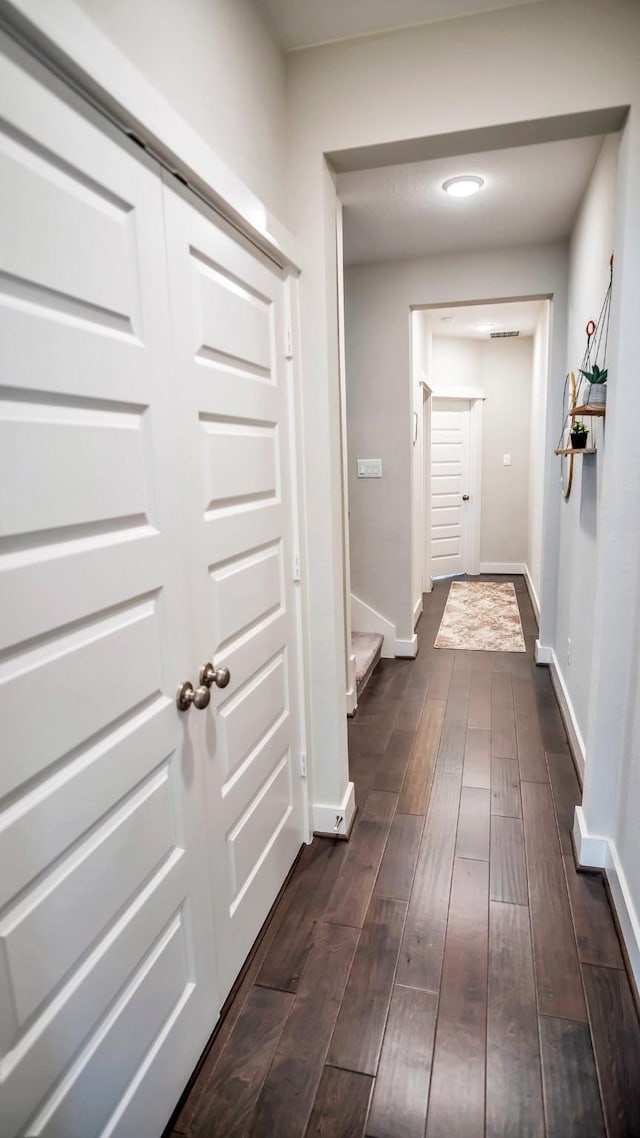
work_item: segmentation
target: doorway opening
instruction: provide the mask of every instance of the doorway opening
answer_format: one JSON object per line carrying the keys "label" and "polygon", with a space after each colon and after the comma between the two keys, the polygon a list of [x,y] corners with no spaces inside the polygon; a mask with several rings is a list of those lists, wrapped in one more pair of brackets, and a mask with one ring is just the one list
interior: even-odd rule
{"label": "doorway opening", "polygon": [[542,532],[542,481],[538,475],[543,465],[549,347],[550,299],[538,297],[504,301],[418,307],[412,309],[412,385],[414,398],[413,499],[412,521],[413,539],[412,589],[416,608],[437,579],[478,573],[523,574],[539,614]]}
{"label": "doorway opening", "polygon": [[[483,572],[527,575],[535,610],[539,613],[543,572],[542,541],[543,494],[549,495],[548,440],[554,395],[547,410],[547,368],[559,372],[565,366],[563,336],[566,290],[566,243],[604,139],[597,134],[393,164],[387,158],[371,168],[345,166],[335,177],[341,222],[337,236],[342,403],[346,424],[342,444],[345,534],[345,611],[352,614],[345,641],[345,675],[353,672],[352,630],[382,637],[382,657],[416,656],[416,628],[433,576]],[[464,307],[484,309],[474,319],[497,325],[481,338],[458,339],[456,323]],[[432,527],[431,480],[436,477],[465,484],[455,505],[440,481],[439,527]],[[456,200],[447,191],[452,177],[473,174],[481,184],[473,197]],[[461,362],[451,383],[441,383],[445,340],[454,354],[479,357]],[[425,468],[434,430],[440,430],[441,469]],[[526,330],[516,310],[531,304],[537,307],[532,326]],[[551,344],[550,315],[552,298],[558,318]],[[551,577],[552,553],[545,554],[545,582]],[[511,308],[500,316],[489,313],[493,305]],[[557,169],[566,171],[559,199]],[[444,398],[457,400],[456,408],[438,402]],[[437,329],[428,327],[428,319],[439,320]],[[513,331],[519,336],[491,335]]]}

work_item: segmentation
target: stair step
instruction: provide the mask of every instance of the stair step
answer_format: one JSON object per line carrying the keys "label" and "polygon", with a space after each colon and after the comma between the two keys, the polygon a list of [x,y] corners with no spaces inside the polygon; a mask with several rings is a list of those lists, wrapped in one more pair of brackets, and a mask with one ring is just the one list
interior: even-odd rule
{"label": "stair step", "polygon": [[358,698],[362,693],[380,659],[384,638],[380,633],[365,633],[352,631],[352,651],[356,660],[356,687]]}

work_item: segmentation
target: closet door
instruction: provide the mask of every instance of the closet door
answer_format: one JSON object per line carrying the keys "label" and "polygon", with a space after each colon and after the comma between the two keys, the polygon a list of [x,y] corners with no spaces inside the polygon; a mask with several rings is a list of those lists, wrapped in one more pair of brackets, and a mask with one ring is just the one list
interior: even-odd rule
{"label": "closet door", "polygon": [[226,996],[303,842],[301,788],[299,769],[298,654],[293,575],[289,389],[285,351],[285,284],[279,271],[257,253],[249,250],[177,190],[165,187],[165,211],[177,378],[188,417],[182,473],[189,481],[184,493],[185,545],[190,561],[194,608],[194,651],[202,665],[209,663],[229,671],[228,687],[213,686],[210,711],[190,722],[198,737],[195,749],[204,756],[220,992]]}
{"label": "closet door", "polygon": [[160,175],[5,39],[0,44],[0,83],[4,118],[0,127],[0,887],[0,1135],[54,1138],[158,1138],[214,1025],[220,1007],[213,964],[215,951],[202,808],[201,763],[194,755],[174,696],[179,680],[194,679],[197,660],[190,655],[188,594],[183,577],[180,466],[174,425],[182,403],[171,373]]}

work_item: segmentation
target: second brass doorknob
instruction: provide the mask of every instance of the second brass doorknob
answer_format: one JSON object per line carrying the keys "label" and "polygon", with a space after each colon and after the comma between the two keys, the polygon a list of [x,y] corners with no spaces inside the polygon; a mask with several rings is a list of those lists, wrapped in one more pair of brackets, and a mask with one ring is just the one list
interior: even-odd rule
{"label": "second brass doorknob", "polygon": [[208,662],[201,668],[199,676],[199,683],[210,689],[214,683],[218,688],[224,688],[230,683],[230,671],[226,666],[214,667],[212,663]]}

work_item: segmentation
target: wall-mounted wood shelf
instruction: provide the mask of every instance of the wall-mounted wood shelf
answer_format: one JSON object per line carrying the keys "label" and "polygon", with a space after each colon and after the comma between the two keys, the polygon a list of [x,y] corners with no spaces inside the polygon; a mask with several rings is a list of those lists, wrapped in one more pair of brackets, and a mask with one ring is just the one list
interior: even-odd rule
{"label": "wall-mounted wood shelf", "polygon": [[570,412],[570,416],[573,418],[577,418],[582,416],[601,417],[605,417],[606,411],[605,405],[595,405],[585,404],[573,408]]}
{"label": "wall-mounted wood shelf", "polygon": [[596,448],[584,448],[568,448],[556,449],[554,453],[559,456],[572,455],[592,455],[598,452]]}

